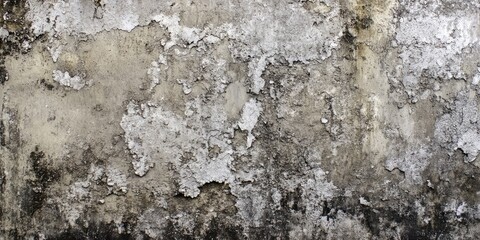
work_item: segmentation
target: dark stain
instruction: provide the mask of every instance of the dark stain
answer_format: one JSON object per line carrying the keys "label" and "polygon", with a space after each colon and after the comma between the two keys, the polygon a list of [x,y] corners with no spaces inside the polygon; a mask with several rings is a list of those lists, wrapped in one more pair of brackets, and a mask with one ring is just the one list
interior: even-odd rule
{"label": "dark stain", "polygon": [[168,221],[168,222],[165,228],[163,236],[166,239],[175,239],[190,240],[194,240],[195,238],[191,235],[183,233],[182,230],[178,229],[172,221]]}
{"label": "dark stain", "polygon": [[433,157],[438,161],[431,162],[422,174],[423,177],[431,182],[432,187],[428,187],[425,183],[423,191],[429,197],[438,201],[444,201],[445,196],[455,196],[457,200],[463,201],[468,205],[474,206],[478,204],[478,192],[480,192],[480,169],[474,166],[470,163],[465,162],[467,155],[457,148],[452,154],[448,154],[448,149],[443,153],[438,153]]}
{"label": "dark stain", "polygon": [[42,191],[44,191],[40,185],[33,181],[28,181],[27,184],[26,188],[24,188],[22,195],[21,207],[27,216],[32,216],[37,210],[41,209],[46,198],[46,194]]}
{"label": "dark stain", "polygon": [[43,182],[41,183],[48,186],[51,182],[56,180],[60,177],[59,173],[55,168],[54,170],[46,160],[46,156],[44,152],[39,150],[39,146],[36,146],[34,152],[33,150],[30,154],[30,159],[33,170],[36,177],[38,181]]}
{"label": "dark stain", "polygon": [[96,104],[93,109],[94,111],[99,112],[104,110],[104,108],[102,104]]}
{"label": "dark stain", "polygon": [[357,28],[362,29],[368,29],[373,23],[373,19],[371,17],[367,16],[368,17],[361,17],[363,18],[357,17],[356,22],[356,24]]}
{"label": "dark stain", "polygon": [[447,215],[444,211],[441,203],[435,204],[426,211],[432,215],[429,215],[431,219],[429,223],[425,225],[418,224],[422,221],[417,213],[413,200],[405,207],[400,210],[387,207],[373,208],[369,206],[360,205],[354,198],[337,197],[329,201],[324,203],[324,208],[323,215],[335,219],[336,212],[340,210],[354,216],[363,216],[362,223],[368,228],[372,235],[379,237],[381,232],[386,228],[392,225],[404,226],[400,228],[401,239],[438,239],[439,236],[447,236],[453,230],[451,224]]}
{"label": "dark stain", "polygon": [[[194,229],[187,231],[175,221],[169,221],[164,228],[164,239],[242,239],[243,228],[236,225],[227,219],[236,214],[237,210],[235,206],[235,197],[231,194],[229,185],[221,183],[212,182],[203,185],[200,189],[201,193],[198,197],[194,198],[184,197],[181,193],[168,200],[168,211],[170,216],[175,216],[180,212],[189,214],[194,218],[195,224]],[[216,216],[212,218],[210,214],[212,210],[216,212]]]}
{"label": "dark stain", "polygon": [[[6,177],[6,173],[4,165],[5,164],[3,160],[1,161],[0,162],[0,201],[4,202],[3,201],[3,200],[6,194],[5,193]],[[4,210],[3,207],[0,207],[0,225],[2,224],[3,214]],[[0,123],[2,123],[1,120]]]}
{"label": "dark stain", "polygon": [[131,233],[118,233],[117,227],[111,223],[90,223],[89,226],[81,229],[77,229],[71,228],[64,231],[58,234],[52,235],[46,237],[47,240],[86,240],[84,239],[93,240],[121,240],[146,239],[150,239],[143,235],[135,236]]}
{"label": "dark stain", "polygon": [[50,91],[54,89],[56,87],[53,84],[49,83],[44,79],[42,79],[39,81],[40,85],[43,85],[41,86],[45,87],[45,89],[50,90]]}
{"label": "dark stain", "polygon": [[[2,193],[3,195],[5,188],[5,182],[6,182],[4,169],[2,165],[1,167],[1,163],[0,166],[0,193]],[[0,216],[2,216],[2,212],[3,210],[1,207],[0,209]]]}
{"label": "dark stain", "polygon": [[3,67],[3,61],[4,63],[3,59],[1,60],[0,61],[0,62],[2,65],[0,65],[0,84],[4,85],[3,84],[8,80],[8,74],[4,66]]}
{"label": "dark stain", "polygon": [[23,190],[23,195],[21,203],[21,207],[28,216],[32,216],[37,210],[41,209],[47,197],[47,193],[46,191],[52,183],[60,178],[60,174],[57,169],[52,168],[49,163],[44,152],[39,150],[39,146],[36,146],[34,151],[31,152],[29,158],[32,169],[36,179],[31,180],[27,180],[27,186]]}
{"label": "dark stain", "polygon": [[0,24],[6,27],[10,30],[17,30],[23,27],[25,23],[24,15],[27,11],[26,4],[27,0],[0,0],[0,11],[3,17],[0,20]]}
{"label": "dark stain", "polygon": [[300,185],[298,185],[295,189],[294,191],[290,192],[291,191],[286,192],[282,198],[281,203],[282,208],[288,211],[302,212],[300,213],[304,214],[306,211],[306,209],[303,203],[302,194],[302,189]]}
{"label": "dark stain", "polygon": [[425,226],[420,226],[418,223],[418,215],[416,211],[410,208],[409,215],[408,213],[403,220],[406,227],[405,231],[402,234],[402,239],[439,239],[440,236],[444,236],[448,234],[452,229],[451,224],[448,223],[448,219],[447,215],[442,208],[442,204],[436,204],[434,207],[434,215],[429,223]]}
{"label": "dark stain", "polygon": [[2,146],[6,146],[5,137],[5,126],[3,121],[4,120],[0,118],[0,145]]}
{"label": "dark stain", "polygon": [[242,234],[243,230],[241,227],[234,227],[226,225],[223,221],[220,220],[220,221],[215,218],[213,218],[210,222],[209,228],[208,229],[203,239],[208,240],[220,240],[227,239],[232,240],[241,239]]}
{"label": "dark stain", "polygon": [[0,230],[0,236],[5,237],[7,237],[4,239],[19,240],[24,240],[25,238],[25,236],[21,234],[18,230],[18,229],[14,228],[16,229],[2,230],[4,229]]}
{"label": "dark stain", "polygon": [[356,37],[347,29],[349,28],[346,28],[343,33],[342,40],[347,43],[351,45],[354,45],[356,41]]}
{"label": "dark stain", "polygon": [[0,84],[4,84],[8,79],[8,74],[4,65],[5,57],[17,53],[25,53],[29,49],[23,49],[21,45],[25,42],[32,42],[36,38],[30,31],[30,23],[26,21],[24,16],[28,10],[26,0],[0,0],[0,12],[2,17],[0,19],[0,26],[7,30],[9,33],[8,37],[0,41]]}
{"label": "dark stain", "polygon": [[94,0],[94,3],[96,7],[102,7],[103,3],[102,5],[102,0]]}
{"label": "dark stain", "polygon": [[[77,179],[81,181],[88,177],[90,169],[92,165],[99,167],[105,168],[105,160],[100,158],[96,156],[93,148],[89,146],[85,149],[79,149],[79,148],[72,152],[68,157],[64,158],[64,164],[62,164],[62,170],[63,170],[70,175],[72,179]],[[106,186],[106,176],[102,175],[100,178],[95,180],[97,185],[102,185]]]}

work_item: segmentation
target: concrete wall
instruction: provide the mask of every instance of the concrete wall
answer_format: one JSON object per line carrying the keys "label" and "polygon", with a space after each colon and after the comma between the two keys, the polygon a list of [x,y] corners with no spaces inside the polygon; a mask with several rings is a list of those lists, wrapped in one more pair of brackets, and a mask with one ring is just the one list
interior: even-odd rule
{"label": "concrete wall", "polygon": [[2,15],[0,34],[0,144],[0,239],[477,239],[480,234],[480,131],[480,2],[476,0],[149,0],[5,0],[0,7]]}

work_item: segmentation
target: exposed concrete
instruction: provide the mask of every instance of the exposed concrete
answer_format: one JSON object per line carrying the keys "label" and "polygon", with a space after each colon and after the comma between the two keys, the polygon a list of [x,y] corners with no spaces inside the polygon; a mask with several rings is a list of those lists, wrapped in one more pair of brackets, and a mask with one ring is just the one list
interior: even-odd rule
{"label": "exposed concrete", "polygon": [[476,239],[480,234],[480,113],[480,3],[476,0],[341,0],[179,1],[55,0],[5,1],[1,7],[0,84],[0,157],[0,239]]}

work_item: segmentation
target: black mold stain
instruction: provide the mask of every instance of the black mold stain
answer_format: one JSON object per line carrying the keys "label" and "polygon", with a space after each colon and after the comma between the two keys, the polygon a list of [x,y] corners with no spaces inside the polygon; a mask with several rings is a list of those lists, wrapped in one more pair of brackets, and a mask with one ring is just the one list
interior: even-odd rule
{"label": "black mold stain", "polygon": [[358,18],[356,20],[356,24],[357,28],[362,29],[368,29],[373,23],[373,19],[371,17],[367,16],[368,17]]}
{"label": "black mold stain", "polygon": [[30,158],[33,170],[38,181],[45,185],[49,185],[50,183],[51,182],[57,180],[59,177],[59,172],[53,169],[45,162],[45,153],[42,151],[40,151],[38,146],[36,146],[34,151],[30,153]]}
{"label": "black mold stain", "polygon": [[8,31],[9,35],[4,39],[0,39],[0,84],[4,84],[8,79],[8,74],[4,65],[5,57],[18,52],[23,53],[29,50],[21,47],[24,42],[32,42],[36,38],[30,31],[30,23],[27,22],[24,17],[28,9],[26,0],[4,0],[0,2],[0,12],[2,17],[0,19],[0,26]]}
{"label": "black mold stain", "polygon": [[[73,240],[82,240],[86,239],[91,240],[125,240],[142,239],[147,240],[151,238],[143,233],[133,233],[129,231],[122,233],[118,233],[117,227],[112,223],[103,223],[90,223],[89,227],[81,228],[70,228],[60,233],[46,236],[46,239],[51,240],[62,240],[66,239]],[[168,221],[165,227],[162,236],[158,239],[171,239],[192,240],[196,239],[217,240],[230,239],[228,240],[244,239],[243,235],[243,228],[241,227],[228,225],[220,219],[214,218],[210,222],[208,228],[204,234],[195,233],[189,234],[185,234],[179,229],[177,229],[172,221]],[[131,225],[128,229],[133,229],[135,223],[127,222],[123,224]],[[263,234],[259,234],[256,236],[260,236]],[[256,238],[260,240],[264,238]]]}
{"label": "black mold stain", "polygon": [[184,233],[180,230],[176,228],[174,223],[172,221],[168,221],[166,228],[165,226],[165,231],[163,237],[166,239],[176,239],[189,240],[193,240],[196,239],[192,236]]}
{"label": "black mold stain", "polygon": [[239,228],[240,227],[234,228],[236,227],[227,226],[220,221],[215,218],[213,218],[210,223],[209,228],[206,232],[205,237],[202,239],[209,240],[216,240],[227,239],[232,240],[241,239],[243,229]]}
{"label": "black mold stain", "polygon": [[[0,163],[0,166],[0,193],[2,193],[3,195],[5,188],[5,184],[6,180],[5,178],[3,166],[2,167]],[[2,212],[3,210],[1,207],[0,209],[0,216],[2,216]]]}
{"label": "black mold stain", "polygon": [[6,146],[5,137],[5,126],[3,121],[4,120],[0,118],[0,145],[2,146]]}
{"label": "black mold stain", "polygon": [[80,229],[76,229],[70,228],[65,231],[58,234],[54,235],[47,236],[46,240],[86,240],[84,239],[93,240],[122,240],[145,239],[151,239],[145,236],[138,236],[139,238],[130,233],[118,233],[118,231],[114,224],[110,223],[109,224],[103,223],[90,223],[88,227]]}
{"label": "black mold stain", "polygon": [[4,59],[0,60],[0,64],[1,64],[0,66],[0,84],[4,85],[3,84],[8,80],[8,74],[4,66],[3,66],[2,67],[4,60],[3,62],[3,60]]}
{"label": "black mold stain", "polygon": [[44,79],[41,79],[39,82],[41,85],[45,87],[45,89],[50,90],[50,91],[54,89],[55,87],[55,86],[49,83]]}
{"label": "black mold stain", "polygon": [[[185,233],[182,229],[178,228],[174,222],[168,221],[163,228],[163,234],[157,239],[168,239],[191,240],[199,239],[210,240],[229,240],[246,239],[243,235],[243,228],[239,226],[234,226],[229,224],[221,218],[213,217],[208,224],[208,228],[204,232],[200,232],[200,225],[202,224],[197,224],[193,233]],[[144,234],[135,233],[135,234],[122,236],[125,237],[120,239],[152,239]],[[120,238],[112,238],[112,236],[116,237],[116,233],[108,233],[106,235],[102,235],[103,238],[88,238],[91,239],[118,239]],[[54,238],[57,239],[63,239],[61,238]],[[107,235],[109,234],[114,234],[112,235]]]}
{"label": "black mold stain", "polygon": [[94,3],[96,7],[101,7],[103,5],[102,0],[94,0]]}
{"label": "black mold stain", "polygon": [[60,175],[58,171],[52,168],[46,161],[46,157],[44,152],[39,150],[39,146],[36,146],[34,151],[31,152],[29,157],[32,170],[35,176],[35,180],[27,180],[27,187],[23,191],[23,196],[21,204],[21,207],[29,217],[32,215],[43,206],[45,200],[47,196],[46,189],[55,181],[59,179]]}
{"label": "black mold stain", "polygon": [[335,219],[336,212],[340,210],[353,216],[363,216],[362,223],[368,228],[372,235],[379,237],[381,232],[387,227],[395,222],[397,226],[401,226],[401,239],[437,239],[441,236],[447,236],[453,230],[451,226],[448,222],[449,218],[442,208],[442,204],[436,204],[430,209],[433,214],[429,223],[425,225],[420,225],[419,223],[420,217],[414,207],[414,203],[412,202],[401,210],[383,207],[384,208],[373,208],[369,206],[360,205],[351,199],[354,198],[337,197],[326,203],[325,201],[323,215]]}
{"label": "black mold stain", "polygon": [[412,209],[411,208],[408,215],[404,218],[404,222],[406,226],[405,230],[402,234],[402,239],[437,239],[441,236],[447,235],[452,229],[450,224],[448,224],[448,219],[447,215],[443,210],[440,204],[436,204],[434,208],[434,215],[432,219],[428,225],[424,226],[419,226],[417,219],[419,214]]}
{"label": "black mold stain", "polygon": [[356,37],[350,33],[351,32],[347,29],[345,29],[345,31],[343,33],[342,40],[347,43],[351,45],[354,45],[356,41]]}
{"label": "black mold stain", "polygon": [[24,16],[27,10],[26,7],[26,0],[3,0],[2,2],[1,0],[0,13],[1,11],[3,17],[0,21],[1,24],[11,29],[15,29],[22,28],[22,27],[25,23]]}
{"label": "black mold stain", "polygon": [[25,236],[21,235],[18,230],[18,229],[14,228],[16,229],[5,230],[1,230],[0,233],[1,236],[5,236],[6,238],[4,239],[19,240],[24,240],[25,238]]}

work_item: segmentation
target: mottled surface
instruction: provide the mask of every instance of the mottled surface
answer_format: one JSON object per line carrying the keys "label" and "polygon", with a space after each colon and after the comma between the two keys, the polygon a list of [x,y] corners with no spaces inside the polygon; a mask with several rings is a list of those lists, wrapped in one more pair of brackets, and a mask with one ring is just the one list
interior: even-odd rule
{"label": "mottled surface", "polygon": [[480,3],[476,0],[223,0],[135,1],[113,0],[4,0],[0,7],[0,96],[2,100],[0,119],[0,239],[478,239],[480,228]]}

